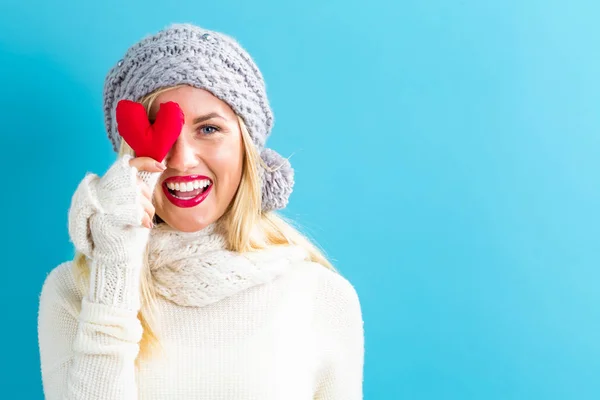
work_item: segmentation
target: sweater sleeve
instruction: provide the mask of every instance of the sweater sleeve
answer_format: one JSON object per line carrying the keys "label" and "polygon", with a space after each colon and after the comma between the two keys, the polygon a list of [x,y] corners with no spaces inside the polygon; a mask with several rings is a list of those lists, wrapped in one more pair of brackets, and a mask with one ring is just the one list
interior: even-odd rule
{"label": "sweater sleeve", "polygon": [[132,156],[123,156],[115,162],[102,178],[90,173],[81,181],[73,195],[68,215],[69,236],[76,249],[87,257],[90,269],[90,289],[86,298],[91,303],[98,303],[133,310],[140,310],[140,272],[143,266],[143,251],[149,236],[149,230],[138,225],[144,213],[136,181],[138,177],[148,184],[151,191],[155,189],[160,173],[137,170],[129,165]]}
{"label": "sweater sleeve", "polygon": [[72,262],[59,265],[47,276],[43,285],[39,301],[38,324],[38,335],[43,389],[46,400],[64,400],[101,399],[105,400],[122,399],[132,400],[137,398],[137,391],[134,362],[139,350],[139,344],[142,334],[142,327],[135,310],[91,302],[77,289],[72,272]]}
{"label": "sweater sleeve", "polygon": [[363,399],[364,334],[362,313],[358,295],[355,289],[349,281],[340,275],[329,270],[323,270],[324,277],[320,282],[316,300],[316,323],[320,335],[319,340],[322,355],[314,400],[356,400]]}

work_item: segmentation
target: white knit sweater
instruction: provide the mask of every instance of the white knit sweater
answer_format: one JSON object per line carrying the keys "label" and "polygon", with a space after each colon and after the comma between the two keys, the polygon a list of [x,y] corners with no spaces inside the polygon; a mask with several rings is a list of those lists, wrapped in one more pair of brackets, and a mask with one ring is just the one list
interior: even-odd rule
{"label": "white knit sweater", "polygon": [[[99,294],[131,290],[132,284],[125,279],[92,279],[93,290],[82,290],[74,281],[72,262],[66,262],[54,268],[46,278],[40,295],[38,329],[43,387],[46,399],[112,399],[293,400],[362,400],[364,337],[361,309],[356,291],[347,279],[321,265],[304,260],[295,249],[275,249],[247,258],[223,249],[209,229],[207,234],[178,234],[172,231],[155,229],[150,234],[151,269],[159,290],[158,307],[160,326],[157,332],[167,356],[135,366],[142,330],[135,301],[104,301]],[[103,270],[111,270],[110,260],[90,261],[92,276],[100,277]],[[202,245],[189,246],[194,240]]]}

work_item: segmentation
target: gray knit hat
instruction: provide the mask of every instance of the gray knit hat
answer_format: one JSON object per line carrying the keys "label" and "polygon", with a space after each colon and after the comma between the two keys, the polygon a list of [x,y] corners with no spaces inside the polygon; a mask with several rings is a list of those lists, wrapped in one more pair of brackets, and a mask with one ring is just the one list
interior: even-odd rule
{"label": "gray knit hat", "polygon": [[129,48],[123,58],[107,74],[104,85],[104,116],[107,132],[115,151],[119,150],[121,138],[116,127],[116,107],[118,102],[124,99],[136,101],[159,88],[183,84],[206,90],[225,102],[244,120],[252,140],[268,169],[260,167],[262,183],[262,207],[264,211],[285,208],[294,185],[294,174],[289,161],[274,151],[264,147],[274,123],[274,117],[268,101],[264,79],[251,57],[234,38],[219,32],[212,31],[186,23],[171,25],[153,35],[147,36]]}

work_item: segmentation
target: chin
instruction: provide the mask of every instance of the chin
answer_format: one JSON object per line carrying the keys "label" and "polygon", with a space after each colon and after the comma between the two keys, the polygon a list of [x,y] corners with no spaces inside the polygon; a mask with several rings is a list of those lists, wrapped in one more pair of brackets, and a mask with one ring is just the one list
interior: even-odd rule
{"label": "chin", "polygon": [[[193,212],[182,212],[172,213],[168,213],[165,215],[157,210],[157,215],[161,221],[162,221],[172,228],[182,232],[196,232],[202,230],[213,222],[213,218],[205,218],[204,216],[200,217],[193,214],[199,214],[197,209]],[[192,209],[188,210],[192,211]]]}
{"label": "chin", "polygon": [[182,232],[196,232],[201,230],[210,225],[210,222],[190,221],[172,221],[174,222],[164,221],[171,227]]}

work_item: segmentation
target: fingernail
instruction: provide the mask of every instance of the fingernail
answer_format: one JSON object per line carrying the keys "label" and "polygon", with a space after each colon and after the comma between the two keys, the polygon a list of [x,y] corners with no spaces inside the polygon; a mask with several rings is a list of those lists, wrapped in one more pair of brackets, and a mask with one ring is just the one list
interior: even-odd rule
{"label": "fingernail", "polygon": [[166,169],[166,166],[163,164],[157,161],[155,162],[157,167],[163,171]]}

